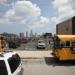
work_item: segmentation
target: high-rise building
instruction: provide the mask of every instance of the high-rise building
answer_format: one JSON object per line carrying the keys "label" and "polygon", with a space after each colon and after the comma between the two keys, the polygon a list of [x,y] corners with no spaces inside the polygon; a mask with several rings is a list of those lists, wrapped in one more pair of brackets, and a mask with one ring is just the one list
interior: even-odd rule
{"label": "high-rise building", "polygon": [[28,38],[28,32],[26,30],[26,38]]}
{"label": "high-rise building", "polygon": [[37,37],[37,33],[36,32],[34,36]]}
{"label": "high-rise building", "polygon": [[33,31],[31,29],[30,34],[31,39],[33,36]]}
{"label": "high-rise building", "polygon": [[24,38],[24,33],[22,33],[24,32],[20,33],[20,38]]}

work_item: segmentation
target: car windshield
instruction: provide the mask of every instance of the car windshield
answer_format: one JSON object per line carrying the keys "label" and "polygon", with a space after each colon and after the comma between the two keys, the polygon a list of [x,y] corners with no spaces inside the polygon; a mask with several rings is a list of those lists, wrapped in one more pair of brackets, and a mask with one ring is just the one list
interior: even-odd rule
{"label": "car windshield", "polygon": [[5,63],[3,60],[0,60],[0,75],[8,75]]}
{"label": "car windshield", "polygon": [[41,43],[45,43],[44,42],[43,40],[41,40],[37,42]]}

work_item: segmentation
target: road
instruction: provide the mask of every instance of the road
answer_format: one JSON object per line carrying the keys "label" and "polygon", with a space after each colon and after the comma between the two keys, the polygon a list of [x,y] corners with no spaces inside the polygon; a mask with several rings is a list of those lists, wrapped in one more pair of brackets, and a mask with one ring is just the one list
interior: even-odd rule
{"label": "road", "polygon": [[24,70],[23,75],[75,75],[75,62],[70,62],[72,61],[66,62],[59,62],[54,59],[54,58],[51,57],[49,58],[35,59],[23,59],[22,61],[22,65]]}
{"label": "road", "polygon": [[[41,50],[36,48],[37,41],[29,41],[29,42],[25,44],[21,44],[20,47],[19,47],[15,49],[22,50],[28,50],[26,51],[30,50],[28,51],[34,51]],[[46,50],[50,49],[49,46],[51,45],[49,45],[45,47],[47,48],[45,49],[40,49],[42,50]]]}
{"label": "road", "polygon": [[36,50],[36,43],[31,41],[25,44],[21,44],[20,47],[19,47],[15,49],[22,50],[31,50],[29,51],[34,50],[32,51]]}

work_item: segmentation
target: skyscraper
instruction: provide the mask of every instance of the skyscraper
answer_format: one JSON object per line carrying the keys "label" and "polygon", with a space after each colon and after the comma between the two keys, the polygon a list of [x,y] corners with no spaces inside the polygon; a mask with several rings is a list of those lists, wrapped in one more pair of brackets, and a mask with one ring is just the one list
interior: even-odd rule
{"label": "skyscraper", "polygon": [[33,31],[31,29],[30,34],[31,39],[33,36]]}
{"label": "skyscraper", "polygon": [[24,32],[20,33],[20,38],[24,38],[24,33],[22,33]]}
{"label": "skyscraper", "polygon": [[28,38],[28,32],[26,30],[26,38]]}

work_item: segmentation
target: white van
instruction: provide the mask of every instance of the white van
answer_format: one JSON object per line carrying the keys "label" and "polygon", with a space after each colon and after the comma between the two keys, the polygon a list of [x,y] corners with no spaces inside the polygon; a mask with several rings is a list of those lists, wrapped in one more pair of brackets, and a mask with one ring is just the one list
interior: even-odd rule
{"label": "white van", "polygon": [[45,44],[44,40],[38,40],[37,47],[37,49],[45,49],[46,48],[46,44]]}
{"label": "white van", "polygon": [[22,71],[21,60],[18,54],[14,52],[3,52],[5,53],[1,53],[0,56],[0,75],[22,75],[21,72]]}

